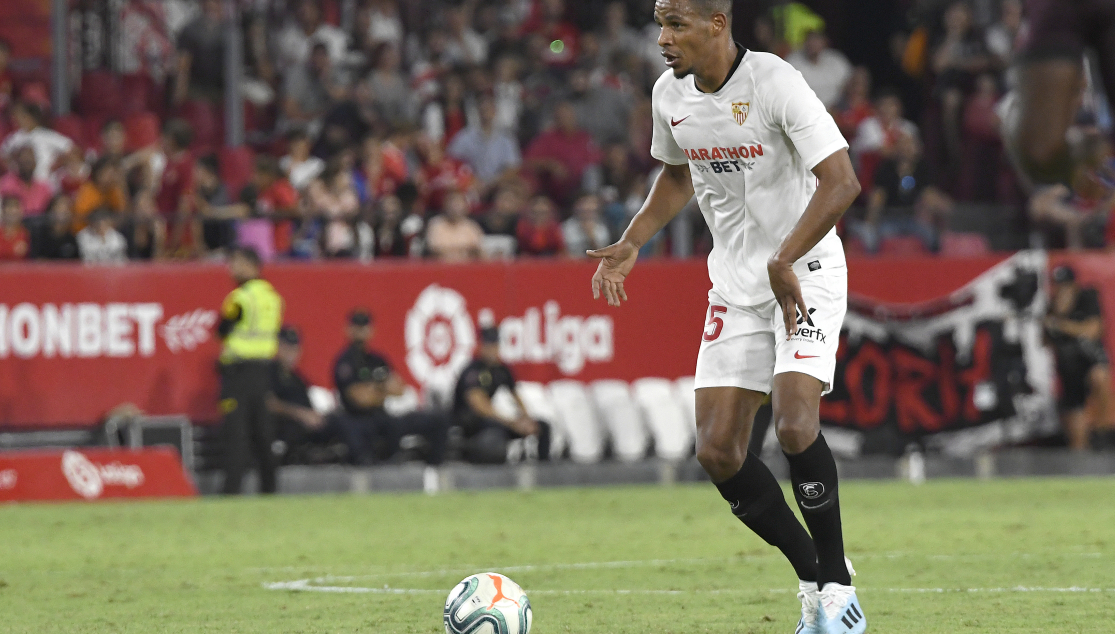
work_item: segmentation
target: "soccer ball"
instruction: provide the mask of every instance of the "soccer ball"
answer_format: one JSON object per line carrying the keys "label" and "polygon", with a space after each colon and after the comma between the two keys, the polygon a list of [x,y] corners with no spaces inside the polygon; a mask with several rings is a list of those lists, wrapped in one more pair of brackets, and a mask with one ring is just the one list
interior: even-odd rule
{"label": "soccer ball", "polygon": [[473,575],[463,579],[450,593],[445,604],[443,618],[446,634],[528,634],[532,621],[532,611],[526,594],[514,581],[498,573],[487,572]]}

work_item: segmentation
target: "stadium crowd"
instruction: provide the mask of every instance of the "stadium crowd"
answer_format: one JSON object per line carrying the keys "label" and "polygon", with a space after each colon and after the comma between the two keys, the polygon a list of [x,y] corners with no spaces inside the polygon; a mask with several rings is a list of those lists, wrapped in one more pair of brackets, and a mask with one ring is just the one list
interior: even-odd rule
{"label": "stadium crowd", "polygon": [[[43,82],[14,80],[8,46],[0,41],[0,152],[6,173],[1,176],[0,259],[81,259],[88,262],[217,257],[234,243],[253,247],[265,258],[430,258],[451,262],[520,256],[579,256],[616,238],[641,205],[655,166],[650,157],[650,89],[662,69],[650,0],[461,0],[254,0],[235,3],[242,49],[245,146],[225,147],[226,52],[230,6],[221,0],[126,0],[119,11],[121,36],[114,70],[86,69],[75,89],[74,114],[53,118]],[[960,203],[1014,205],[1018,229],[1042,246],[1101,247],[1115,243],[1115,181],[1106,104],[1089,88],[1075,135],[1081,167],[1073,182],[1028,197],[1013,175],[999,132],[1004,93],[1011,87],[1010,56],[1027,27],[1020,0],[866,2],[888,8],[889,53],[859,65],[828,40],[824,16],[854,10],[853,3],[766,3],[752,15],[737,15],[737,37],[750,48],[778,53],[799,69],[836,118],[849,143],[865,192],[842,226],[848,252],[983,252],[990,247],[987,235],[948,231]],[[712,247],[699,214],[690,214],[692,243],[680,252],[702,254]],[[648,255],[677,251],[665,235],[645,247]]]}

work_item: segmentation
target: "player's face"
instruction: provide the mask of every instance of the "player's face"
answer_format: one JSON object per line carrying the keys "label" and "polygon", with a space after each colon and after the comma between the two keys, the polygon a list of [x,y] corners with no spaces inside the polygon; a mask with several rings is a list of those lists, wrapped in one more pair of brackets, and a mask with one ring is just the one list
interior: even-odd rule
{"label": "player's face", "polygon": [[681,78],[693,72],[694,63],[702,57],[702,53],[713,35],[713,26],[710,20],[694,10],[689,0],[656,0],[654,17],[661,30],[658,42],[667,66],[673,70],[675,77]]}

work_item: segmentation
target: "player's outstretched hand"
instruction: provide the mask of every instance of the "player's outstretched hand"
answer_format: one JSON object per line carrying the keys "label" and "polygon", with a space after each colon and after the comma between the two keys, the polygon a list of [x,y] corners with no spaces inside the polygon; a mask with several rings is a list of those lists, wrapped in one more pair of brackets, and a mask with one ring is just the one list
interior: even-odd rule
{"label": "player's outstretched hand", "polygon": [[633,268],[638,256],[638,249],[623,239],[616,243],[602,249],[588,250],[586,255],[600,260],[597,270],[592,278],[592,290],[594,299],[598,299],[602,293],[610,306],[620,306],[621,301],[627,301],[627,296],[624,289],[624,280]]}
{"label": "player's outstretched hand", "polygon": [[771,286],[778,304],[782,309],[788,340],[796,333],[798,324],[797,320],[798,314],[809,317],[809,312],[803,298],[799,281],[791,265],[773,259],[768,262],[768,274]]}

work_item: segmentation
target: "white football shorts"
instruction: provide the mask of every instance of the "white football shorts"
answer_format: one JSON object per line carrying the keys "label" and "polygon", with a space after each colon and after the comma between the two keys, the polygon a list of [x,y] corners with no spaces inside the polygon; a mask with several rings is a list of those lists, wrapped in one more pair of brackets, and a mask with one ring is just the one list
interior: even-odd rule
{"label": "white football shorts", "polygon": [[817,271],[799,277],[803,298],[810,313],[807,319],[798,314],[798,333],[788,340],[781,308],[774,299],[754,306],[737,307],[718,300],[712,295],[697,361],[694,387],[736,387],[767,393],[771,392],[773,375],[788,372],[799,372],[816,378],[824,384],[823,393],[831,392],[840,332],[847,306],[847,268],[838,269]]}

